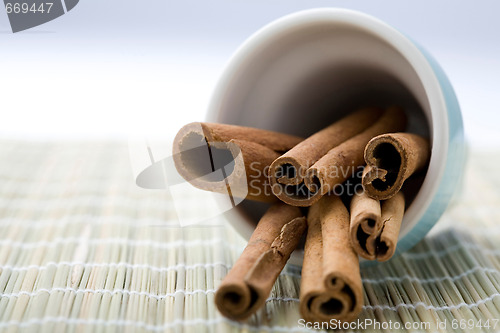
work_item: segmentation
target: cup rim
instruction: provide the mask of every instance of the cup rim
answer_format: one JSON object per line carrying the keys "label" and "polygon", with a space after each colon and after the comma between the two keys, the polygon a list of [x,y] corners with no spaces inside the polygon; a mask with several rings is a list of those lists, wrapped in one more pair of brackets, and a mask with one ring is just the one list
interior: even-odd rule
{"label": "cup rim", "polygon": [[[424,237],[427,232],[438,220],[432,221],[425,230],[415,228],[421,221],[436,195],[445,171],[449,146],[449,127],[448,110],[444,93],[433,68],[426,57],[415,43],[399,31],[388,24],[370,15],[352,10],[340,8],[317,8],[297,12],[284,16],[264,26],[248,38],[234,53],[229,60],[216,86],[209,104],[207,115],[207,121],[216,121],[220,105],[233,73],[248,56],[259,46],[291,28],[295,29],[312,24],[335,24],[344,23],[361,29],[381,39],[401,54],[415,71],[424,89],[430,108],[430,118],[427,119],[430,130],[432,153],[427,174],[419,192],[405,214],[403,222],[412,224],[405,233],[400,234],[398,240],[398,254],[412,247],[416,242]],[[246,239],[250,238],[254,228],[251,220],[236,210],[230,210],[226,215],[230,223],[237,232]],[[291,264],[302,265],[303,250],[295,250],[290,259]],[[418,235],[412,234],[415,229]],[[413,237],[406,237],[411,233]]]}

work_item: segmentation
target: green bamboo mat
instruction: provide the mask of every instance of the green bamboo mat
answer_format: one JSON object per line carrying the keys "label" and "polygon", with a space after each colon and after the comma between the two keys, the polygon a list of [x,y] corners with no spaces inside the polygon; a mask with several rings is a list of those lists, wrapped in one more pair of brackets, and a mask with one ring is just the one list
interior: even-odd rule
{"label": "green bamboo mat", "polygon": [[[264,308],[244,324],[227,320],[218,313],[213,302],[215,290],[246,243],[228,227],[178,227],[173,202],[166,191],[136,188],[130,168],[127,144],[118,142],[56,143],[34,143],[2,140],[0,144],[0,281],[0,332],[21,330],[39,332],[72,331],[83,332],[120,331],[189,332],[296,332],[308,330],[299,326],[298,301],[301,270],[292,266],[286,268],[279,278]],[[401,327],[393,331],[500,331],[500,323],[493,327],[500,314],[500,229],[499,194],[500,178],[496,169],[499,154],[474,154],[470,158],[463,193],[458,203],[451,207],[431,234],[413,249],[390,262],[362,270],[366,303],[359,320],[371,319],[380,323],[389,321]],[[386,327],[366,327],[366,331],[392,331]],[[489,320],[490,328],[480,329],[477,324]],[[446,330],[436,324],[447,322]],[[421,327],[421,321],[429,323],[430,327]],[[452,329],[453,319],[459,327]]]}

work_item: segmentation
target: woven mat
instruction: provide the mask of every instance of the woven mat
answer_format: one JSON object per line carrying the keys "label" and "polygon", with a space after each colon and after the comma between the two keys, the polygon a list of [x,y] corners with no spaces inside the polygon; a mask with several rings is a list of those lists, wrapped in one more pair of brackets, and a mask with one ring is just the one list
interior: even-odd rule
{"label": "woven mat", "polygon": [[[298,299],[301,270],[289,265],[278,279],[264,309],[244,324],[227,320],[218,313],[213,302],[215,290],[245,245],[244,241],[228,227],[178,227],[173,204],[166,191],[141,189],[135,186],[129,164],[128,149],[126,143],[30,143],[4,140],[0,144],[0,311],[0,330],[59,331],[155,331],[216,332],[237,331],[262,332],[295,332],[308,330],[298,325]],[[365,304],[360,320],[399,323],[398,331],[452,331],[452,320],[463,322],[462,331],[481,331],[469,324],[490,319],[489,331],[500,331],[500,324],[494,329],[493,324],[500,316],[500,234],[498,205],[500,180],[492,155],[472,153],[460,202],[449,209],[432,233],[412,250],[389,262],[362,270]],[[363,327],[370,331],[388,331],[387,327]],[[420,322],[429,322],[432,326],[421,328]],[[448,323],[446,328],[436,326],[444,322]]]}

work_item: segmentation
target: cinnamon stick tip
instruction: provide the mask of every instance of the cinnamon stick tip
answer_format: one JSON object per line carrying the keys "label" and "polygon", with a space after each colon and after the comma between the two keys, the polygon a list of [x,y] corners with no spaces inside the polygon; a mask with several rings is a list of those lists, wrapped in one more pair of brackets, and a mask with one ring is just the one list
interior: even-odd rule
{"label": "cinnamon stick tip", "polygon": [[376,259],[381,262],[387,261],[388,260],[393,256],[395,252],[396,246],[391,240],[387,239],[388,240],[381,240],[377,247],[377,254]]}
{"label": "cinnamon stick tip", "polygon": [[225,316],[233,319],[240,320],[245,319],[247,310],[250,306],[251,299],[252,299],[251,291],[246,286],[235,283],[228,283],[221,285],[215,294],[215,303],[219,311]]}
{"label": "cinnamon stick tip", "polygon": [[367,192],[370,197],[381,200],[386,200],[390,198],[400,191],[405,180],[415,172],[425,167],[428,163],[430,156],[429,140],[413,133],[387,133],[372,138],[365,147],[364,156],[369,171],[363,175],[362,183]]}
{"label": "cinnamon stick tip", "polygon": [[277,183],[285,185],[297,185],[301,183],[303,178],[301,167],[299,162],[295,158],[288,156],[281,156],[271,163],[270,167],[268,172],[271,184],[275,184]]}
{"label": "cinnamon stick tip", "polygon": [[[355,320],[359,315],[362,309],[363,304],[361,295],[356,295],[352,294],[347,297],[343,296],[338,297],[329,293],[325,294],[321,293],[309,293],[311,294],[304,295],[301,301],[299,311],[301,315],[307,322],[316,323],[328,322],[332,319],[336,319],[342,322],[349,322]],[[351,292],[350,287],[348,292]]]}

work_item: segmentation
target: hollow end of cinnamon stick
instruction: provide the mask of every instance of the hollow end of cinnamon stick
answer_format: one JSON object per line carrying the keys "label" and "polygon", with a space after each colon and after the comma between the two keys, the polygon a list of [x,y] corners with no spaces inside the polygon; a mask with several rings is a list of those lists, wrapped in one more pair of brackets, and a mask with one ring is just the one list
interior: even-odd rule
{"label": "hollow end of cinnamon stick", "polygon": [[206,184],[211,184],[213,188],[218,184],[224,185],[224,179],[222,173],[218,174],[213,171],[227,166],[228,176],[233,172],[231,163],[239,152],[237,145],[230,145],[226,142],[211,141],[206,137],[201,123],[192,123],[183,127],[177,134],[174,140],[173,149],[173,157],[176,168],[183,178],[195,185],[202,186]]}
{"label": "hollow end of cinnamon stick", "polygon": [[[347,322],[355,320],[361,311],[363,303],[361,289],[359,295],[356,295],[351,286],[350,282],[342,282],[342,289],[334,291],[327,289],[317,292],[309,292],[301,297],[300,306],[300,312],[302,317],[309,322],[328,322],[333,319],[336,319],[343,322]],[[340,281],[341,277],[330,276],[329,279]]]}
{"label": "hollow end of cinnamon stick", "polygon": [[[374,231],[366,231],[362,226],[363,222],[359,223],[359,222],[351,228],[351,244],[356,253],[362,257],[369,260],[374,260],[376,257],[376,238],[378,234]],[[374,216],[370,216],[366,221],[375,221]]]}
{"label": "hollow end of cinnamon stick", "polygon": [[240,284],[235,282],[221,286],[215,295],[215,302],[219,311],[226,317],[237,320],[243,320],[248,318],[253,313],[250,311],[254,306],[257,300],[257,292],[248,287],[242,280]]}
{"label": "hollow end of cinnamon stick", "polygon": [[[388,200],[382,201],[370,198],[365,192],[354,196],[351,201],[351,213],[350,236],[351,243],[357,254],[366,259],[371,260],[385,261],[389,259],[394,255],[396,248],[405,207],[405,201],[403,192],[399,192]],[[377,220],[375,228],[363,228],[364,218],[369,215],[371,215]]]}
{"label": "hollow end of cinnamon stick", "polygon": [[342,321],[351,321],[352,315],[348,314],[352,309],[352,300],[349,296],[345,296],[341,294],[334,294],[326,292],[309,300],[308,311],[314,315],[310,315],[310,317],[312,322],[327,322],[334,318]]}
{"label": "hollow end of cinnamon stick", "polygon": [[301,138],[279,133],[245,127],[221,124],[199,123],[192,123],[181,128],[174,139],[173,148],[173,158],[176,169],[182,177],[194,186],[201,189],[218,193],[228,194],[235,197],[267,202],[274,202],[278,199],[272,194],[266,171],[274,160],[285,150],[289,149],[299,142]]}
{"label": "hollow end of cinnamon stick", "polygon": [[[211,137],[206,137],[202,123],[190,123],[179,130],[174,140],[173,147],[173,159],[177,170],[182,177],[196,187],[206,190],[217,192],[226,191],[226,185],[225,179],[232,175],[235,167],[241,167],[241,165],[237,166],[234,162],[235,157],[239,154],[239,147],[231,143],[219,141],[212,141]],[[224,172],[213,172],[217,170],[224,170]]]}
{"label": "hollow end of cinnamon stick", "polygon": [[376,240],[380,233],[382,226],[380,201],[370,198],[364,191],[356,194],[352,198],[350,204],[350,229],[349,231],[351,244],[356,253],[362,257],[369,260],[374,260],[376,257]]}
{"label": "hollow end of cinnamon stick", "polygon": [[397,240],[387,239],[381,240],[383,239],[379,239],[377,242],[376,255],[376,259],[381,262],[389,260],[394,254],[396,249],[397,244]]}
{"label": "hollow end of cinnamon stick", "polygon": [[367,144],[364,153],[364,158],[367,164],[367,168],[368,172],[363,176],[362,183],[365,190],[370,197],[380,200],[387,200],[400,191],[406,179],[416,172],[417,172],[427,167],[430,157],[430,149],[428,140],[415,134],[407,133],[390,133],[375,137]]}
{"label": "hollow end of cinnamon stick", "polygon": [[270,177],[274,179],[274,183],[277,183],[285,185],[296,185],[300,184],[303,180],[303,175],[301,174],[303,169],[298,160],[292,157],[287,156],[283,156],[272,162],[275,164],[271,164],[269,174],[270,172]]}
{"label": "hollow end of cinnamon stick", "polygon": [[354,281],[349,276],[352,272],[331,272],[325,275],[325,284],[328,290],[332,290],[332,295],[331,299],[322,310],[323,314],[327,315],[328,314],[335,316],[344,321],[350,321],[357,317],[361,309],[362,304],[361,291],[361,286],[358,287]]}

